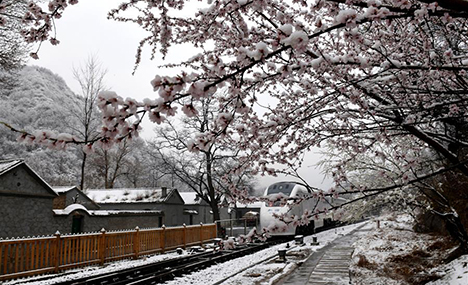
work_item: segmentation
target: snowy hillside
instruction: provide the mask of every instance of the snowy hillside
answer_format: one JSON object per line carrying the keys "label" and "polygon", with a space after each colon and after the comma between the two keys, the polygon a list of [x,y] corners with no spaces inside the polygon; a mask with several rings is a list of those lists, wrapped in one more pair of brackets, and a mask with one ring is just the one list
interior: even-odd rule
{"label": "snowy hillside", "polygon": [[[19,73],[16,86],[10,90],[0,90],[0,121],[10,124],[16,128],[31,131],[38,129],[46,129],[61,132],[71,132],[71,126],[76,125],[77,120],[74,114],[78,108],[80,98],[72,92],[61,77],[44,68],[33,66],[26,66]],[[36,146],[32,146],[16,143],[17,134],[13,133],[4,127],[0,125],[0,159],[22,158],[48,182],[54,184],[60,184],[77,183],[79,172],[79,153],[75,150],[71,149],[65,152],[56,152]]]}

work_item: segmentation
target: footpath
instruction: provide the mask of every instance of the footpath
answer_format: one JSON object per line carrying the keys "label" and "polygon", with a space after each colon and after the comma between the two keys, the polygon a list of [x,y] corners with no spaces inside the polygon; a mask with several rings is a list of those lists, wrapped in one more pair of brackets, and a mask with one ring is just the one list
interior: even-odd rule
{"label": "footpath", "polygon": [[298,268],[288,277],[284,279],[284,281],[278,284],[293,285],[335,285],[350,284],[349,267],[352,254],[354,250],[353,243],[362,235],[367,234],[369,228],[361,226],[348,234],[336,239],[331,243],[315,252]]}

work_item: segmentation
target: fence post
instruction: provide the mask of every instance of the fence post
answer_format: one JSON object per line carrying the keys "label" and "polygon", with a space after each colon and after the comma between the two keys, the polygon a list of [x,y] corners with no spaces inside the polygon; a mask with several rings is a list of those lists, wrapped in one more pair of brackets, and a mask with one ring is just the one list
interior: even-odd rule
{"label": "fence post", "polygon": [[55,242],[54,259],[54,273],[58,273],[59,269],[60,262],[61,248],[61,235],[59,231],[58,231],[54,234],[56,238]]}
{"label": "fence post", "polygon": [[161,238],[161,243],[162,253],[166,252],[165,251],[165,246],[166,232],[165,234],[166,229],[165,225],[162,225]]}
{"label": "fence post", "polygon": [[204,223],[200,222],[200,245],[203,246],[203,224]]}
{"label": "fence post", "polygon": [[99,251],[100,264],[103,265],[105,261],[106,253],[106,231],[103,227],[101,230],[100,240],[99,238],[100,246],[100,253]]}
{"label": "fence post", "polygon": [[139,227],[137,226],[136,225],[133,241],[133,247],[134,255],[134,259],[137,259],[139,255],[140,245],[139,231]]}
{"label": "fence post", "polygon": [[187,231],[186,229],[186,225],[187,224],[183,223],[183,248],[186,249],[186,235]]}

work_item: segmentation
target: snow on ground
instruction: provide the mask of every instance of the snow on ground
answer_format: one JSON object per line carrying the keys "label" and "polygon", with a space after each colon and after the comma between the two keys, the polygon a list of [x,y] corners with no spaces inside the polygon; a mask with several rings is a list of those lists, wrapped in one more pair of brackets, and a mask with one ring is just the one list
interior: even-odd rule
{"label": "snow on ground", "polygon": [[468,284],[468,255],[464,255],[459,258],[446,265],[442,266],[436,270],[442,273],[444,275],[441,279],[427,283],[426,285],[464,285]]}
{"label": "snow on ground", "polygon": [[[206,284],[214,284],[232,276],[221,284],[272,284],[285,276],[297,267],[297,263],[305,260],[314,251],[325,246],[337,238],[350,232],[361,225],[363,223],[326,231],[316,234],[317,238],[320,243],[318,246],[311,246],[312,236],[308,236],[304,238],[305,246],[298,246],[288,251],[288,259],[293,259],[292,256],[299,257],[286,263],[278,263],[271,259],[278,256],[278,249],[282,249],[286,248],[286,243],[280,244],[247,256],[242,257],[187,275],[186,275],[164,283],[166,285]],[[289,242],[292,248],[294,242]]]}
{"label": "snow on ground", "polygon": [[[137,260],[122,260],[106,264],[102,267],[96,265],[68,270],[63,273],[31,277],[9,281],[5,281],[2,285],[25,284],[44,285],[53,284],[100,274],[119,271],[126,269],[158,262],[165,260],[176,258],[182,256],[174,252],[159,255],[155,255],[148,257],[144,257]],[[185,251],[184,254],[188,254]]]}
{"label": "snow on ground", "polygon": [[[455,245],[450,239],[435,235],[416,233],[412,230],[413,219],[408,215],[389,215],[379,218],[380,227],[377,227],[377,220],[368,224],[373,226],[367,235],[363,235],[354,243],[355,249],[350,267],[352,283],[356,285],[373,285],[377,284],[388,285],[423,284],[437,279],[442,275],[442,271],[437,269],[441,264],[441,260],[449,254]],[[468,284],[468,283],[433,283],[438,285],[447,284]],[[460,262],[453,266],[453,268],[459,268]]]}

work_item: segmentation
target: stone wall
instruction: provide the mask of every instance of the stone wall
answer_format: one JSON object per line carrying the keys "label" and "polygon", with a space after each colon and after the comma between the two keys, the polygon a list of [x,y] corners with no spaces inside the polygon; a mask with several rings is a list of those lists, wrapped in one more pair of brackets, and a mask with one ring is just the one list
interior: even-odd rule
{"label": "stone wall", "polygon": [[48,235],[52,234],[57,230],[52,210],[52,199],[27,197],[0,196],[0,237],[18,237],[29,236]]}

